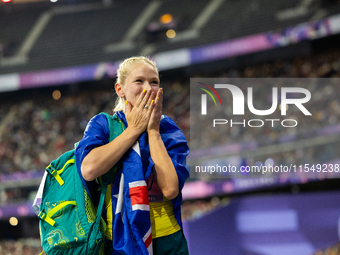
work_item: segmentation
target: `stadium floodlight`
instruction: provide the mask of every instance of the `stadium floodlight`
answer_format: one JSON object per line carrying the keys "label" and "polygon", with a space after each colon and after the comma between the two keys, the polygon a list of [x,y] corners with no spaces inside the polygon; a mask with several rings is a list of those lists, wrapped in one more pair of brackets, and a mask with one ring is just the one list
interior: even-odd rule
{"label": "stadium floodlight", "polygon": [[11,0],[2,0],[3,3],[7,3],[13,1]]}
{"label": "stadium floodlight", "polygon": [[166,24],[170,23],[173,19],[172,15],[170,14],[166,14],[162,15],[159,19],[159,20],[162,24]]}
{"label": "stadium floodlight", "polygon": [[175,30],[171,29],[169,29],[168,31],[167,29],[166,35],[169,39],[170,37],[170,39],[175,37],[176,35],[176,34]]}

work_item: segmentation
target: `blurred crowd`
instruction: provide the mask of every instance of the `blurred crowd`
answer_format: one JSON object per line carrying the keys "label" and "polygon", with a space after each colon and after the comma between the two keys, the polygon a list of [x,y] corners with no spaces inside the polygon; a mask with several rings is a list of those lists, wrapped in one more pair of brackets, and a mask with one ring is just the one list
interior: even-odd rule
{"label": "blurred crowd", "polygon": [[[63,96],[60,100],[56,101],[47,96],[37,99],[24,100],[12,106],[4,103],[0,103],[0,168],[0,173],[7,174],[37,170],[43,170],[54,158],[58,157],[66,151],[72,149],[75,143],[81,139],[85,128],[89,120],[95,115],[101,112],[106,112],[111,114],[115,99],[111,91],[95,91],[82,91],[76,94],[68,95]],[[187,118],[189,111],[189,102],[182,105],[189,92],[189,88],[183,89],[177,81],[166,87],[165,91],[168,91],[164,99],[165,108],[163,113],[172,117],[184,130],[188,131],[189,125]]]}
{"label": "blurred crowd", "polygon": [[[20,99],[15,105],[0,101],[0,174],[43,170],[54,159],[58,157],[66,151],[72,149],[75,143],[81,139],[85,128],[89,120],[95,115],[100,112],[112,113],[115,97],[112,90],[95,89],[91,88],[63,94],[60,100],[54,100],[50,95],[42,94],[30,99]],[[264,128],[244,128],[243,125],[226,126],[219,129],[213,129],[203,123],[191,123],[191,134],[200,134],[205,130],[211,130],[199,139],[190,139],[189,126],[190,128],[190,105],[200,104],[200,100],[190,100],[190,94],[189,77],[179,77],[175,80],[161,80],[161,85],[164,89],[164,96],[163,113],[172,118],[183,131],[189,143],[191,149],[205,149],[219,145],[256,141],[259,146],[278,144],[288,141],[296,141],[317,136],[322,129],[339,125],[340,107],[340,91],[337,84],[320,79],[307,87],[313,97],[306,105],[312,116],[305,116],[296,106],[288,110],[289,118],[295,119],[299,122],[296,128],[284,128],[277,122],[272,128],[271,123],[266,123]],[[340,74],[340,50],[332,50],[326,52],[307,57],[301,57],[291,60],[279,60],[274,62],[240,68],[201,75],[203,77],[249,78],[287,78],[292,77],[303,78],[326,77],[338,78]],[[330,146],[319,147],[312,147],[307,150],[300,150],[272,155],[275,163],[280,164],[319,163],[332,159],[333,155],[338,155],[337,150],[329,150]],[[262,99],[254,101],[254,107],[258,109],[269,109],[272,100],[267,88],[262,84],[253,87],[253,97]],[[11,191],[2,194],[2,201],[16,200],[17,196]],[[246,107],[243,119],[261,119],[262,116],[252,116]],[[277,110],[269,117],[273,119],[282,119],[281,112]],[[217,115],[224,111],[230,116],[231,107],[212,112]],[[241,87],[246,96],[246,87]],[[285,85],[278,83],[277,88]],[[260,83],[264,80],[256,79]],[[240,121],[235,117],[235,121]],[[195,122],[195,117],[191,121]]]}
{"label": "blurred crowd", "polygon": [[[52,160],[73,147],[74,143],[80,140],[87,123],[94,115],[102,111],[112,113],[114,99],[112,91],[85,91],[62,96],[58,102],[48,97],[43,97],[36,99],[23,100],[13,105],[0,102],[0,172],[6,174],[44,169]],[[306,117],[298,108],[289,110],[290,117],[298,120],[297,128],[283,128],[278,123],[272,127],[267,123],[265,128],[245,128],[241,125],[236,125],[231,128],[227,125],[222,131],[211,130],[199,143],[195,143],[196,139],[190,142],[191,148],[206,148],[216,145],[255,140],[263,145],[278,143],[286,137],[295,136],[295,139],[313,136],[320,128],[330,126],[339,123],[340,109],[339,97],[340,93],[335,84],[325,84],[321,83],[308,87],[312,95],[311,101],[308,105],[308,110],[314,114]],[[275,77],[301,77],[305,78],[318,77],[340,77],[340,51],[335,50],[309,57],[300,57],[293,60],[277,61],[272,63],[253,66],[242,69],[223,71],[208,74],[204,77],[252,78]],[[173,118],[189,140],[190,112],[190,102],[189,77],[180,79],[160,82],[164,88],[164,114]],[[261,98],[260,105],[255,106],[259,109],[267,109],[272,105],[267,91],[261,85],[254,87],[254,98]],[[192,131],[203,130],[210,128],[200,123],[191,126]],[[280,111],[275,111],[271,118],[280,118]],[[249,119],[253,118],[246,109],[244,119]],[[231,111],[230,107],[226,111]]]}
{"label": "blurred crowd", "polygon": [[335,245],[325,249],[326,250],[319,250],[315,253],[312,255],[340,255],[340,243],[339,243],[335,244]]}
{"label": "blurred crowd", "polygon": [[37,255],[41,253],[42,251],[40,240],[41,239],[20,239],[16,241],[10,240],[6,240],[0,241],[0,254],[5,255]]}
{"label": "blurred crowd", "polygon": [[230,200],[228,197],[221,198],[217,197],[212,197],[214,198],[202,200],[186,201],[183,202],[181,211],[182,213],[182,217],[183,221],[188,221],[198,219],[220,208],[229,204]]}
{"label": "blurred crowd", "polygon": [[[46,95],[33,99],[22,99],[14,105],[4,102],[0,102],[0,174],[8,174],[31,171],[43,170],[50,162],[68,150],[72,149],[75,143],[81,139],[85,128],[88,122],[92,117],[100,112],[112,113],[115,98],[112,91],[93,89],[63,94],[60,100],[55,100]],[[299,120],[297,128],[285,129],[278,125],[257,129],[244,128],[239,125],[232,128],[226,126],[222,133],[211,129],[201,123],[197,123],[191,126],[191,133],[194,127],[203,130],[212,130],[207,135],[202,137],[203,141],[197,143],[195,138],[190,140],[190,94],[189,77],[181,77],[176,80],[166,81],[161,80],[161,84],[164,89],[164,106],[163,113],[172,118],[183,131],[192,149],[204,149],[218,145],[247,142],[255,140],[262,146],[281,143],[287,141],[296,141],[317,136],[321,129],[335,126],[340,123],[340,93],[337,85],[323,82],[314,84],[308,88],[313,96],[307,109],[314,114],[306,118],[299,109],[291,109],[290,117]],[[260,78],[287,78],[291,77],[306,78],[340,78],[340,50],[323,53],[308,57],[301,57],[291,60],[281,60],[269,63],[202,75],[195,77]],[[319,145],[305,150],[298,150],[272,155],[274,161],[278,164],[320,163],[329,160],[339,155],[338,146]],[[208,200],[184,201],[182,208],[183,221],[197,219],[229,203],[228,198],[219,198],[215,197]],[[40,241],[28,239],[16,242],[8,241],[0,241],[0,254],[39,254],[41,250]],[[271,105],[271,100],[263,86],[259,85],[253,88],[254,98],[260,98],[259,104],[253,106],[258,109],[268,109]],[[23,197],[29,198],[30,191],[11,189],[2,194],[5,202],[21,201]],[[319,251],[314,255],[340,255],[338,244],[323,251]],[[243,119],[250,119],[255,118],[246,110]],[[277,110],[271,117],[280,119],[281,116]],[[191,102],[195,105],[201,102]]]}
{"label": "blurred crowd", "polygon": [[19,103],[12,106],[7,110],[7,115],[0,124],[0,172],[6,174],[18,172],[24,172],[32,170],[43,170],[49,163],[53,159],[59,156],[66,151],[73,148],[73,144],[80,139],[87,122],[110,98],[110,93],[91,92],[85,91],[77,95],[66,96],[56,102],[51,98],[46,98],[42,97],[38,100],[34,99],[24,100]]}

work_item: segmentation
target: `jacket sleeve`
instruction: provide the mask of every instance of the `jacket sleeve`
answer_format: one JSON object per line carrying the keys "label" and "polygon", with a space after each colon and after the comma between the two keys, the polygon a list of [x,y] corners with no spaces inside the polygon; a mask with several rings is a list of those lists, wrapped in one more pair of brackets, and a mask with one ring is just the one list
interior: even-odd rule
{"label": "jacket sleeve", "polygon": [[93,117],[89,122],[84,132],[84,136],[80,141],[75,151],[76,164],[78,173],[80,177],[85,188],[92,199],[96,191],[95,183],[86,181],[83,177],[81,171],[81,165],[84,159],[90,152],[93,149],[108,143],[109,133],[108,122],[106,116],[100,114]]}
{"label": "jacket sleeve", "polygon": [[183,133],[177,126],[171,118],[164,116],[161,122],[160,127],[160,132],[165,146],[177,172],[179,184],[179,190],[181,191],[184,185],[185,180],[189,177],[189,170],[186,164],[186,158],[189,153],[189,148],[185,137]]}
{"label": "jacket sleeve", "polygon": [[170,117],[164,116],[161,122],[160,131],[164,144],[173,163],[178,176],[179,186],[179,193],[177,197],[171,200],[174,208],[174,214],[178,223],[182,228],[181,214],[182,194],[181,192],[183,188],[185,181],[189,176],[189,169],[186,163],[186,158],[189,153],[189,148],[187,142],[183,133],[176,125]]}

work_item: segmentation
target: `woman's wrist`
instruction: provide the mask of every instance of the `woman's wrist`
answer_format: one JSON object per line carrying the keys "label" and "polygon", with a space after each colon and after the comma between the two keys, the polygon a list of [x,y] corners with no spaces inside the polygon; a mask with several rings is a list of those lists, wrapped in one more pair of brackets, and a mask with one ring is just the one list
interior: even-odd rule
{"label": "woman's wrist", "polygon": [[135,141],[136,141],[141,134],[140,130],[139,129],[128,126],[125,131],[127,136]]}
{"label": "woman's wrist", "polygon": [[149,129],[151,130],[147,130],[148,136],[151,137],[157,137],[155,138],[160,137],[161,137],[160,134],[159,130],[153,129]]}

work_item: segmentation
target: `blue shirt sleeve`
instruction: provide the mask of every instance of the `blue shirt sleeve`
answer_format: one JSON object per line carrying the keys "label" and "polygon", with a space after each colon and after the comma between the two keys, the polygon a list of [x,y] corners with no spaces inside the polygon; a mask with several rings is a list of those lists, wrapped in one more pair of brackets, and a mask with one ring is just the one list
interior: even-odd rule
{"label": "blue shirt sleeve", "polygon": [[179,190],[182,190],[185,181],[189,176],[189,170],[186,164],[186,159],[189,153],[189,148],[185,137],[183,133],[177,126],[171,118],[165,115],[160,124],[160,131],[162,139],[170,157],[173,163],[177,173],[179,182]]}
{"label": "blue shirt sleeve", "polygon": [[182,131],[181,131],[170,117],[164,116],[160,124],[160,132],[165,146],[172,161],[174,166],[177,173],[179,185],[179,194],[176,198],[172,199],[172,201],[174,208],[174,214],[177,221],[180,226],[182,226],[181,217],[181,213],[182,195],[181,191],[183,188],[185,181],[189,176],[189,169],[186,163],[186,159],[189,153],[189,148],[185,137]]}
{"label": "blue shirt sleeve", "polygon": [[83,184],[91,198],[93,199],[93,195],[95,194],[96,190],[94,182],[89,182],[84,179],[81,172],[81,165],[84,159],[89,153],[93,149],[100,146],[104,145],[108,143],[109,135],[110,135],[109,131],[108,122],[106,116],[101,114],[98,114],[91,119],[87,125],[86,129],[85,129],[83,138],[80,141],[77,147],[75,152],[76,164],[78,172]]}

